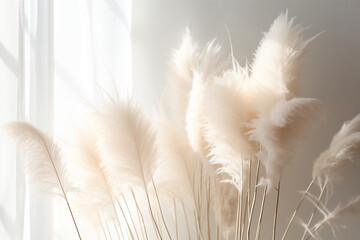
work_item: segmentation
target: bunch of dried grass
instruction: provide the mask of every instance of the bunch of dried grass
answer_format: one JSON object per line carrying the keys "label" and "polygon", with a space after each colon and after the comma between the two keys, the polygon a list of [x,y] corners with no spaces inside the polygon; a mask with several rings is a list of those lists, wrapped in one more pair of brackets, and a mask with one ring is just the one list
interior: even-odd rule
{"label": "bunch of dried grass", "polygon": [[[74,219],[81,219],[82,225],[89,223],[101,239],[180,239],[179,233],[184,232],[187,239],[260,239],[266,199],[270,191],[276,191],[276,205],[266,209],[274,212],[272,240],[276,239],[280,190],[283,173],[290,164],[295,154],[294,150],[304,139],[304,132],[323,120],[326,110],[320,100],[297,97],[296,85],[300,70],[299,63],[309,44],[315,37],[308,39],[303,38],[304,29],[288,18],[287,13],[279,16],[264,36],[250,66],[241,67],[232,56],[225,58],[221,48],[212,41],[200,52],[187,29],[182,45],[174,54],[173,78],[169,79],[162,103],[155,117],[149,118],[132,100],[122,101],[118,96],[112,97],[100,90],[103,99],[92,108],[85,123],[67,143],[64,148],[69,158],[65,160],[60,153],[60,148],[48,137],[29,124],[15,121],[3,127],[25,153],[27,172],[31,178],[41,184],[47,193],[57,193],[66,200],[80,239],[81,233]],[[314,204],[314,210],[307,223],[300,221],[305,230],[302,239],[319,238],[318,232],[327,224],[332,227],[347,213],[359,210],[359,197],[344,206],[340,205],[330,212],[321,200],[326,188],[334,181],[343,165],[356,159],[360,149],[360,115],[345,124],[334,137],[329,148],[321,154],[314,164],[313,179],[303,195],[282,236],[284,240],[303,202],[307,200]],[[322,192],[318,196],[313,196],[310,189],[317,182]],[[323,214],[323,219],[316,223],[311,223],[317,211]],[[68,168],[77,169],[68,173]],[[69,178],[69,173],[77,175]]]}

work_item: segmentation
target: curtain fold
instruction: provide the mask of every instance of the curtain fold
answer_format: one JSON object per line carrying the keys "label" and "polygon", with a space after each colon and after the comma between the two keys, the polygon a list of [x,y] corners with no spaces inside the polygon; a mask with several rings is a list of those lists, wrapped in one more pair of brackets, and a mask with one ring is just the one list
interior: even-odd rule
{"label": "curtain fold", "polygon": [[[94,94],[94,83],[99,84],[110,93],[114,91],[113,81],[124,97],[131,95],[131,0],[65,0],[59,1],[49,0],[45,1],[35,0],[2,0],[0,4],[0,124],[13,120],[27,120],[42,130],[59,137],[85,111],[81,102],[84,98],[92,102]],[[29,239],[34,240],[65,239],[77,239],[75,230],[63,200],[38,194],[35,186],[26,182],[21,157],[16,152],[14,145],[9,143],[8,139],[1,137],[0,152],[0,239]]]}
{"label": "curtain fold", "polygon": [[[24,34],[25,30],[24,7],[24,0],[19,0],[18,23],[18,52],[17,75],[17,120],[25,120],[25,90],[24,67]],[[16,155],[16,166],[18,166],[16,169],[16,217],[15,223],[16,227],[15,234],[15,239],[23,239],[24,219],[25,202],[26,188],[25,176],[23,168],[22,168],[20,156]]]}
{"label": "curtain fold", "polygon": [[[23,41],[23,19],[19,16],[22,16],[23,6],[21,1],[3,0],[0,4],[0,126],[8,121],[22,119],[24,118],[24,84],[22,71]],[[24,218],[25,178],[20,164],[20,160],[17,155],[15,147],[7,142],[1,135],[0,150],[0,239],[22,239],[22,233]]]}
{"label": "curtain fold", "polygon": [[[27,120],[43,131],[52,134],[53,126],[53,83],[54,79],[53,62],[54,57],[53,42],[53,24],[54,20],[53,4],[53,0],[42,1],[32,0],[25,0],[25,12],[26,24],[25,39],[26,43],[25,54],[27,55],[25,73],[25,79],[28,86],[27,91],[28,95],[26,100],[27,104]],[[30,239],[52,239],[52,198],[38,193],[37,185],[29,184],[28,195]]]}

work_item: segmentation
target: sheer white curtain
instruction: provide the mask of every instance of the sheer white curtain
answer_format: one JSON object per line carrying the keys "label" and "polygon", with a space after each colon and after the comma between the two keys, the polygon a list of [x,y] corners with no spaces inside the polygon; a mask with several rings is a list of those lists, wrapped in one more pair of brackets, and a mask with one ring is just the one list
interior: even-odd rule
{"label": "sheer white curtain", "polygon": [[[25,120],[31,122],[44,131],[58,135],[68,128],[69,124],[77,119],[82,111],[81,98],[92,99],[94,82],[98,82],[109,91],[113,91],[111,83],[114,79],[123,95],[131,93],[131,0],[63,0],[59,1],[51,0],[44,1],[36,0],[2,0],[0,6],[0,124],[13,120]],[[46,197],[38,194],[35,187],[26,183],[19,156],[16,153],[14,146],[2,137],[0,147],[0,239],[76,239],[75,230],[62,200]]]}

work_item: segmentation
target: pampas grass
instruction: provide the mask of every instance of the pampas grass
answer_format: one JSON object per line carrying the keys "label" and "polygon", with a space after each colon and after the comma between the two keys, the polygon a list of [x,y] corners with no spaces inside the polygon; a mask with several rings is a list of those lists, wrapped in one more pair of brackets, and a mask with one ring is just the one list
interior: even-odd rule
{"label": "pampas grass", "polygon": [[[320,100],[301,97],[297,87],[301,69],[301,61],[314,37],[305,39],[305,28],[298,25],[286,13],[279,16],[264,35],[256,52],[252,63],[241,66],[230,53],[228,57],[214,39],[202,49],[193,40],[187,28],[180,48],[174,51],[172,67],[161,103],[154,116],[149,116],[131,99],[121,100],[118,94],[113,96],[96,86],[101,100],[89,105],[89,112],[81,125],[63,147],[67,157],[61,157],[60,150],[53,140],[29,124],[16,122],[7,124],[4,129],[17,143],[24,153],[28,175],[42,185],[45,192],[57,194],[65,198],[77,229],[71,209],[75,208],[82,225],[89,225],[101,239],[234,239],[247,240],[264,238],[265,213],[273,215],[271,236],[266,238],[286,240],[294,222],[298,222],[305,230],[301,239],[320,238],[319,231],[329,225],[335,234],[335,224],[341,221],[342,217],[359,209],[359,197],[330,211],[322,196],[328,192],[343,166],[357,159],[360,149],[360,114],[345,124],[334,137],[328,149],[324,151],[314,163],[313,178],[301,197],[294,212],[285,217],[278,215],[282,200],[281,184],[285,172],[297,154],[296,148],[303,143],[307,133],[326,118],[326,108]],[[314,207],[310,216],[301,220],[297,215],[305,201],[310,202]],[[288,225],[280,236],[277,227],[280,221]],[[68,197],[72,192],[77,192],[70,209]],[[318,195],[312,193],[316,182],[321,191]],[[312,223],[318,212],[324,217],[316,223]],[[270,197],[275,199],[275,205],[266,204]]]}
{"label": "pampas grass", "polygon": [[[81,129],[75,129],[75,133],[72,138],[72,142],[68,143],[68,150],[69,158],[71,158],[75,169],[81,169],[80,173],[77,171],[79,181],[78,182],[81,193],[80,197],[78,197],[78,205],[83,205],[88,206],[89,209],[96,209],[96,211],[85,210],[81,212],[81,217],[88,220],[93,228],[100,228],[96,231],[102,230],[103,222],[114,222],[117,232],[117,237],[123,236],[119,218],[116,208],[114,192],[114,189],[111,189],[111,184],[109,183],[107,175],[102,166],[102,160],[97,145],[97,139],[95,134],[91,132],[86,132]],[[117,231],[119,227],[121,234]]]}
{"label": "pampas grass", "polygon": [[[194,187],[195,183],[195,178],[198,166],[201,159],[200,155],[192,150],[185,136],[185,134],[175,127],[164,117],[159,117],[157,121],[157,139],[159,146],[163,146],[159,150],[159,166],[154,174],[154,179],[159,189],[163,194],[171,199],[174,198],[178,200],[181,200],[188,205],[194,207],[195,205],[195,191]],[[172,188],[175,184],[178,185],[176,189]]]}
{"label": "pampas grass", "polygon": [[186,114],[186,128],[190,145],[196,152],[201,152],[205,157],[206,153],[205,149],[207,144],[204,135],[204,124],[207,122],[204,118],[205,96],[205,88],[213,82],[215,77],[219,76],[227,68],[229,63],[228,60],[223,61],[221,47],[215,44],[215,40],[214,40],[208,44],[200,55],[196,67],[193,68],[192,88],[189,94],[189,102]]}
{"label": "pampas grass", "polygon": [[344,124],[337,134],[333,138],[328,149],[321,153],[317,160],[315,161],[313,169],[313,178],[324,178],[330,181],[336,180],[336,177],[339,176],[340,171],[346,164],[355,160],[359,157],[360,149],[360,115],[358,115],[353,119],[344,123]]}
{"label": "pampas grass", "polygon": [[156,167],[156,137],[154,129],[151,122],[147,120],[141,108],[130,102],[109,102],[100,106],[93,112],[94,126],[94,131],[98,138],[97,143],[99,153],[102,159],[102,164],[111,184],[116,191],[116,194],[120,194],[133,188],[141,188],[146,187],[151,184],[152,175]]}
{"label": "pampas grass", "polygon": [[193,78],[193,69],[197,65],[199,53],[198,46],[191,37],[189,28],[187,28],[185,32],[181,46],[174,51],[171,71],[169,75],[166,79],[166,84],[164,93],[161,102],[161,109],[176,127],[181,129],[185,129],[186,123],[186,114],[189,101],[189,92],[191,91]]}
{"label": "pampas grass", "polygon": [[[157,232],[159,233],[159,229],[155,219],[152,207],[150,203],[149,189],[152,185],[153,177],[153,172],[155,171],[157,164],[156,136],[153,124],[148,120],[139,106],[128,101],[124,102],[110,98],[110,101],[106,102],[98,107],[92,114],[95,129],[94,130],[98,137],[97,144],[102,161],[102,166],[107,176],[108,181],[112,187],[115,194],[118,200],[124,194],[131,191],[132,189],[137,190],[144,191],[147,199],[150,215]],[[121,210],[124,215],[121,205],[118,203]]]}
{"label": "pampas grass", "polygon": [[57,144],[49,137],[30,124],[25,122],[11,122],[3,126],[3,131],[12,138],[23,153],[25,157],[25,169],[31,180],[37,184],[43,193],[50,194],[55,194],[64,198],[66,202],[78,234],[79,240],[81,237],[68,199],[68,195],[76,191],[76,189],[70,181],[67,172],[66,166],[61,155],[61,151]]}
{"label": "pampas grass", "polygon": [[260,153],[263,157],[261,158],[266,169],[269,181],[266,182],[269,184],[277,183],[281,178],[283,171],[290,165],[290,161],[294,158],[294,151],[299,144],[300,144],[305,132],[311,129],[322,120],[325,112],[322,104],[319,100],[307,98],[294,98],[287,101],[283,100],[276,103],[269,113],[260,113],[259,117],[253,120],[251,124],[253,129],[249,131],[251,134],[251,138],[262,146]]}
{"label": "pampas grass", "polygon": [[210,163],[219,165],[218,173],[225,173],[230,177],[227,181],[235,185],[240,193],[246,180],[251,156],[253,152],[253,147],[248,138],[247,132],[249,131],[247,124],[251,118],[251,112],[247,109],[246,102],[247,104],[245,85],[248,77],[245,70],[238,68],[225,72],[221,79],[216,79],[213,84],[209,85],[206,92],[206,104],[205,117],[206,121],[205,128],[205,136],[208,143]]}

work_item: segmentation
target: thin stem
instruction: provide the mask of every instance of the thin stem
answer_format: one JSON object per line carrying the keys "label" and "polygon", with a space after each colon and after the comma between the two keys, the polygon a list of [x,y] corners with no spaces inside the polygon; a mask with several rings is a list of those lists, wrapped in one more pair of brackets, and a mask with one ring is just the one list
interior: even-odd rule
{"label": "thin stem", "polygon": [[274,217],[273,228],[273,235],[272,240],[275,240],[276,234],[277,219],[278,213],[279,202],[280,190],[280,181],[279,179],[278,183],[276,191],[277,191],[276,202]]}
{"label": "thin stem", "polygon": [[172,239],[169,231],[165,220],[163,214],[160,202],[158,195],[153,178],[152,179],[152,183],[154,188],[157,201],[160,212],[161,217],[165,227],[167,233],[170,239],[170,240]]}
{"label": "thin stem", "polygon": [[247,225],[249,225],[250,213],[250,207],[251,209],[250,202],[250,191],[251,187],[252,167],[252,162],[250,158],[249,165],[248,183],[247,187],[246,204],[246,209],[244,217],[242,231],[241,235],[241,239],[244,239],[245,229],[245,222],[246,224],[245,216],[248,215],[248,221]]}
{"label": "thin stem", "polygon": [[137,239],[139,239],[139,237],[136,226],[134,222],[133,217],[131,213],[130,209],[124,196],[123,194],[122,197],[125,203],[127,209],[130,216],[130,219],[134,228],[134,229]]}
{"label": "thin stem", "polygon": [[[249,212],[248,207],[250,205],[246,204],[245,203],[245,208],[243,217],[241,225],[242,226],[241,228],[240,239],[242,240],[244,239],[245,227],[246,221],[246,217],[248,214],[248,210]],[[248,203],[249,199],[248,201],[249,196],[248,191],[246,197]]]}
{"label": "thin stem", "polygon": [[69,210],[73,221],[79,238],[81,240],[80,232],[79,232],[74,216],[72,211],[68,200],[66,195],[65,194],[64,192],[64,197],[65,199]]}
{"label": "thin stem", "polygon": [[221,240],[223,237],[223,231],[222,218],[221,219],[219,226],[219,234]]}
{"label": "thin stem", "polygon": [[162,225],[160,223],[161,219],[160,221],[160,218],[158,210],[155,214],[156,214],[155,217],[156,217],[156,221],[159,222],[159,229],[162,236],[163,236],[163,232]]}
{"label": "thin stem", "polygon": [[110,240],[112,240],[111,234],[108,224],[105,222],[106,227],[109,233]]}
{"label": "thin stem", "polygon": [[121,211],[121,214],[122,212],[124,218],[130,234],[132,239],[134,240],[134,236],[133,235],[129,224],[125,214],[119,201],[119,199],[116,199],[118,205]]}
{"label": "thin stem", "polygon": [[[317,210],[322,197],[325,190],[328,182],[326,178],[324,185],[321,190],[320,194],[317,200],[316,205],[313,211],[307,224],[307,226],[311,226],[310,225],[314,217]],[[307,232],[305,228],[304,234],[303,232],[302,240],[304,240]]]}
{"label": "thin stem", "polygon": [[262,202],[261,206],[260,213],[258,221],[256,236],[255,240],[256,239],[257,240],[261,239],[260,238],[261,225],[263,216],[264,208],[267,192],[267,185],[265,185],[263,195]]}
{"label": "thin stem", "polygon": [[176,202],[175,198],[173,199],[174,209],[175,221],[176,235],[176,240],[178,240],[178,228],[177,213],[176,206]]}
{"label": "thin stem", "polygon": [[187,216],[184,205],[183,201],[181,201],[181,204],[185,218],[186,224],[188,235],[188,239],[191,240],[189,225],[188,219]]}
{"label": "thin stem", "polygon": [[[153,224],[154,225],[156,230],[159,235],[160,239],[162,239],[162,235],[161,234],[158,226],[155,219],[154,214],[152,210],[151,204],[148,191],[146,182],[145,181],[145,176],[143,168],[141,161],[140,160],[139,164],[141,172],[142,181],[143,185],[146,195],[148,205],[149,209]],[[136,147],[137,159],[139,160],[141,159],[140,154],[137,148]]]}
{"label": "thin stem", "polygon": [[254,186],[254,193],[251,206],[249,221],[247,229],[247,239],[250,240],[250,236],[251,226],[254,210],[257,196],[257,193],[258,187],[257,187],[259,179],[260,163],[260,159],[258,159],[257,164],[256,181],[255,185]]}
{"label": "thin stem", "polygon": [[[216,208],[215,209],[214,214],[215,224],[216,222],[215,232],[216,240],[219,240],[219,231],[218,216],[218,212]],[[217,201],[218,201],[217,194],[217,181],[215,176],[214,181],[214,191],[215,195],[214,193],[215,199],[214,197],[215,205],[216,206],[218,206]]]}
{"label": "thin stem", "polygon": [[[200,239],[201,234],[200,236],[199,231],[199,230],[197,226],[195,227],[197,239]],[[195,223],[197,221],[196,216],[195,210],[194,212],[194,217]]]}
{"label": "thin stem", "polygon": [[207,202],[206,200],[207,206],[206,204],[207,216],[207,226],[208,240],[211,240],[210,227],[210,215],[209,217],[210,213],[210,190],[211,180],[209,177],[208,185],[206,193]]}
{"label": "thin stem", "polygon": [[153,224],[155,227],[155,229],[159,235],[160,239],[162,239],[162,236],[158,226],[155,219],[151,205],[149,196],[146,186],[145,182],[143,182],[144,184],[145,191],[147,199],[147,201],[149,209]]}
{"label": "thin stem", "polygon": [[313,234],[311,234],[305,239],[308,240],[312,237],[313,237],[314,234],[323,227],[324,224],[328,222],[325,220],[324,219],[321,223],[321,224],[318,225],[312,233]]}
{"label": "thin stem", "polygon": [[199,209],[197,213],[198,224],[199,228],[199,233],[202,239],[202,229],[201,218],[200,220],[202,213],[202,198],[203,192],[202,188],[203,178],[203,167],[200,161],[199,164],[199,170],[198,187],[198,209]]}
{"label": "thin stem", "polygon": [[47,145],[42,141],[43,144],[48,154],[49,158],[55,173],[60,186],[62,192],[65,200],[67,204],[69,210],[73,221],[79,238],[81,240],[81,236],[77,225],[71,208],[68,200],[67,195],[65,192],[62,182],[60,179],[57,168],[56,168],[54,163],[53,160],[52,155],[51,155]]}
{"label": "thin stem", "polygon": [[306,196],[313,184],[315,180],[315,178],[314,177],[303,194],[301,199],[299,203],[290,220],[283,235],[282,240],[284,240],[287,235],[287,234],[298,211],[304,200]]}
{"label": "thin stem", "polygon": [[[106,176],[102,170],[101,173],[101,174],[104,180],[106,187],[106,189],[109,194],[114,212],[115,213],[117,218],[116,219],[119,226],[120,231],[123,238],[124,238],[124,236],[122,232],[121,226],[118,213],[117,212],[114,201],[114,199],[111,193],[111,189],[108,183],[107,177]],[[115,224],[115,228],[118,238],[120,238],[119,234],[118,229]],[[101,168],[100,165],[99,167]]]}
{"label": "thin stem", "polygon": [[252,171],[252,162],[250,158],[249,166],[249,170],[248,183],[248,187],[247,192],[248,196],[247,201],[248,206],[246,207],[248,207],[248,211],[250,211],[250,199],[251,201],[250,197],[251,181],[252,173],[251,175]]}
{"label": "thin stem", "polygon": [[107,240],[107,237],[106,232],[104,227],[103,222],[100,215],[98,209],[97,211],[97,215],[100,222],[101,228],[106,240]]}
{"label": "thin stem", "polygon": [[[236,240],[240,239],[241,235],[239,234],[241,234],[241,230],[242,226],[241,223],[243,211],[242,213],[242,208],[243,202],[242,204],[243,192],[243,188],[242,188],[240,199],[240,206],[239,204],[238,209],[240,209],[240,214],[238,216],[238,221],[239,227],[238,225],[236,236]],[[243,177],[244,173],[244,162],[242,159],[241,164],[241,177]],[[246,206],[246,203],[245,204]]]}
{"label": "thin stem", "polygon": [[320,231],[321,227],[328,221],[324,221],[319,225],[318,225],[314,231],[313,230],[312,234],[311,234],[305,239],[308,240],[312,237],[313,237],[313,233],[314,235],[319,229]]}
{"label": "thin stem", "polygon": [[105,240],[107,240],[107,236],[102,222],[101,223],[101,228],[105,238]]}
{"label": "thin stem", "polygon": [[115,222],[113,221],[112,221],[117,234],[118,238],[120,238],[120,236]]}
{"label": "thin stem", "polygon": [[[239,223],[238,230],[238,234],[237,239],[240,239],[241,237],[241,231],[242,225],[241,223],[243,215],[243,207],[242,209],[243,203],[243,194],[244,196],[243,191],[240,197],[241,201],[240,199],[240,206],[239,204],[240,210],[239,218],[238,225]],[[245,204],[246,206],[246,203]]]}
{"label": "thin stem", "polygon": [[222,240],[223,236],[223,228],[222,221],[220,221],[220,227],[219,225],[220,233],[220,237]]}
{"label": "thin stem", "polygon": [[137,208],[139,214],[140,214],[143,227],[143,228],[145,232],[146,239],[148,240],[148,236],[145,223],[143,216],[140,209],[134,193],[132,188],[131,191],[131,192]]}
{"label": "thin stem", "polygon": [[239,191],[237,204],[238,202],[237,207],[236,223],[235,238],[235,240],[238,240],[239,230],[240,215],[241,209],[240,211],[241,207],[241,200],[242,198],[240,193]]}
{"label": "thin stem", "polygon": [[142,239],[145,239],[146,238],[147,240],[147,236],[145,236],[143,228],[145,227],[141,220],[140,214],[138,209],[137,208],[137,213],[138,221],[141,233]]}

